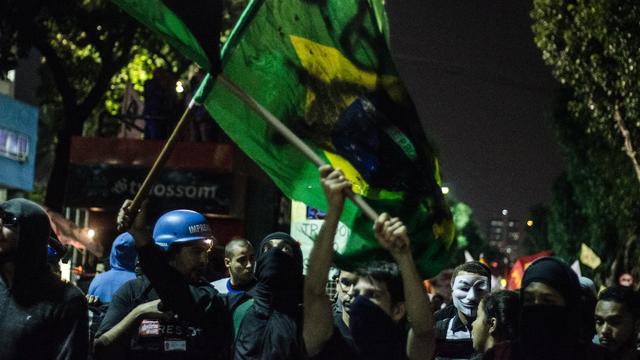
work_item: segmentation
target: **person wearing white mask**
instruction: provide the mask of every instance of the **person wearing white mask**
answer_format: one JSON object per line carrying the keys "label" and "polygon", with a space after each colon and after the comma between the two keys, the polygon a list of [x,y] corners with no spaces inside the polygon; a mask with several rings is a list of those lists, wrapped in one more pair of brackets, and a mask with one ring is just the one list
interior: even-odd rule
{"label": "person wearing white mask", "polygon": [[441,318],[436,323],[436,360],[461,359],[471,359],[475,353],[472,343],[471,332],[472,324],[476,317],[479,304],[483,297],[489,293],[491,288],[491,272],[487,266],[477,261],[472,261],[460,265],[454,269],[451,284],[453,305],[440,311],[441,314],[449,314],[445,316],[440,316],[436,313],[436,318]]}

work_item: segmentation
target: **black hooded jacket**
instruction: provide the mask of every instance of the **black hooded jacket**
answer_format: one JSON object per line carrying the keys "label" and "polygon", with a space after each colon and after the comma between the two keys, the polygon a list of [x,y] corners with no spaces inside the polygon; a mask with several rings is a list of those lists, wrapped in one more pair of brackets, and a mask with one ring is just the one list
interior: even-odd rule
{"label": "black hooded jacket", "polygon": [[[485,355],[484,359],[533,360],[602,360],[611,358],[604,349],[589,342],[583,342],[580,338],[581,305],[580,296],[580,288],[577,276],[569,266],[561,260],[553,257],[546,257],[537,260],[528,267],[523,276],[521,292],[521,308],[519,324],[519,337],[516,341],[499,344]],[[565,306],[546,304],[525,304],[523,301],[526,288],[533,282],[545,284],[560,293],[565,302]]]}
{"label": "black hooded jacket", "polygon": [[41,207],[30,201],[22,199],[12,199],[0,205],[2,211],[15,215],[18,221],[15,229],[17,240],[16,249],[10,254],[0,254],[0,266],[4,266],[8,263],[15,263],[15,273],[12,285],[8,286],[4,279],[0,279],[0,359],[87,359],[88,333],[87,306],[85,298],[79,289],[56,278],[49,269],[46,262],[50,225],[48,215]]}
{"label": "black hooded jacket", "polygon": [[[257,284],[245,295],[252,298],[254,302],[253,306],[248,310],[241,323],[234,343],[234,359],[276,360],[281,359],[303,359],[301,336],[303,278],[302,271],[302,255],[299,245],[292,237],[285,233],[274,233],[269,235],[262,240],[258,249],[258,257],[256,267]],[[277,250],[264,251],[264,246],[269,240],[279,239],[284,241],[291,246],[294,254],[288,255],[281,251]]]}

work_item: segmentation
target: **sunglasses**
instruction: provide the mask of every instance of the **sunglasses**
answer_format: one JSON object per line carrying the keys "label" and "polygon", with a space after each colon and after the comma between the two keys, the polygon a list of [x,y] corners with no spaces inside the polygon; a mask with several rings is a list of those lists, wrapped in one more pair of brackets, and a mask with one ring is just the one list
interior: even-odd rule
{"label": "sunglasses", "polygon": [[1,221],[3,226],[12,227],[13,227],[17,226],[18,222],[18,220],[16,216],[8,212],[4,211],[0,212],[0,219]]}

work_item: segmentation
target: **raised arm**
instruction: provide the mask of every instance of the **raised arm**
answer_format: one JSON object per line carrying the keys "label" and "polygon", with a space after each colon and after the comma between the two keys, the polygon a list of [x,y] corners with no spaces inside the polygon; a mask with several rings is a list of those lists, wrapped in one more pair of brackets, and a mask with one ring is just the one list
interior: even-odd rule
{"label": "raised arm", "polygon": [[118,218],[118,226],[126,229],[130,225],[129,232],[134,239],[137,252],[144,273],[149,279],[153,287],[157,292],[164,305],[182,317],[183,319],[205,327],[211,324],[210,320],[219,320],[211,313],[224,305],[216,297],[217,292],[211,285],[195,286],[189,285],[178,271],[169,265],[166,253],[154,244],[151,233],[145,227],[146,209],[146,203],[141,208],[141,212],[134,220],[129,212],[130,200],[126,200],[119,211]]}
{"label": "raised arm", "polygon": [[397,218],[390,218],[388,214],[382,213],[374,225],[377,240],[384,248],[388,250],[398,265],[402,277],[407,315],[410,328],[407,344],[407,355],[409,359],[432,359],[435,349],[435,332],[433,314],[430,302],[422,285],[421,279],[417,271],[411,252],[411,248],[406,226]]}
{"label": "raised arm", "polygon": [[315,240],[309,257],[307,273],[304,286],[304,312],[303,335],[307,355],[313,356],[319,353],[333,334],[333,320],[331,312],[331,305],[325,289],[328,275],[332,260],[333,244],[340,216],[342,212],[345,199],[345,192],[350,191],[351,185],[346,179],[340,170],[333,170],[329,165],[320,166],[321,183],[328,203],[328,207],[324,222]]}

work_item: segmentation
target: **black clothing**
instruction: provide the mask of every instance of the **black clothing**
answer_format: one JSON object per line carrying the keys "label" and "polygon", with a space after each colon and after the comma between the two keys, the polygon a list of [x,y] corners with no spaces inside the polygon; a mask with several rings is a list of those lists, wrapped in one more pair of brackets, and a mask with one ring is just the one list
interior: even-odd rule
{"label": "black clothing", "polygon": [[[203,328],[196,326],[192,323],[179,317],[167,320],[158,320],[154,318],[142,318],[140,323],[132,334],[127,351],[127,359],[212,359],[214,354],[220,350],[215,347],[210,335]],[[114,293],[111,303],[97,333],[98,337],[108,331],[121,321],[130,311],[140,304],[159,299],[158,293],[153,288],[149,280],[145,276],[127,282]]]}
{"label": "black clothing", "polygon": [[338,360],[342,359],[349,360],[357,359],[358,352],[352,337],[351,332],[342,319],[343,309],[339,299],[332,306],[333,328],[333,332],[331,337],[320,352],[314,356],[310,357],[314,360]]}
{"label": "black clothing", "polygon": [[535,261],[528,267],[523,276],[521,290],[523,291],[531,282],[541,282],[555,289],[561,293],[567,304],[578,305],[581,293],[579,281],[575,272],[566,264],[563,261],[553,257],[543,257]]}
{"label": "black clothing", "polygon": [[[436,321],[436,340],[435,359],[439,360],[454,359],[470,359],[474,357],[475,353],[472,342],[470,329],[466,327],[460,318],[456,308],[451,304],[451,308],[456,311],[447,311],[452,316]],[[445,312],[448,308],[441,310]]]}
{"label": "black clothing", "polygon": [[557,353],[549,357],[540,357],[539,355],[528,353],[523,349],[522,345],[519,341],[511,342],[507,341],[502,343],[497,344],[480,358],[484,360],[619,360],[613,358],[603,347],[590,343],[577,343],[562,353]]}
{"label": "black clothing", "polygon": [[[160,298],[164,306],[175,313],[184,321],[201,330],[200,336],[207,350],[202,353],[202,358],[215,359],[228,359],[231,351],[232,325],[228,307],[233,305],[225,296],[221,296],[209,283],[204,281],[197,285],[189,285],[179,272],[169,265],[166,253],[155,244],[151,243],[143,247],[137,248],[140,261],[143,270],[153,287],[155,299]],[[230,300],[236,297],[229,297]]]}
{"label": "black clothing", "polygon": [[[263,239],[258,250],[258,258],[256,268],[257,285],[246,294],[254,299],[254,303],[245,316],[240,325],[234,345],[234,359],[262,359],[266,360],[289,359],[298,359],[303,357],[301,333],[302,309],[301,309],[303,285],[302,264],[302,254],[298,243],[286,233],[273,233]],[[293,255],[288,255],[281,251],[274,249],[264,252],[264,245],[269,241],[275,239],[282,239],[293,248]]]}
{"label": "black clothing", "polygon": [[86,359],[88,350],[87,305],[84,296],[75,286],[62,282],[51,273],[47,264],[47,246],[50,230],[49,217],[43,209],[34,203],[23,199],[14,199],[0,205],[2,211],[15,215],[18,220],[14,230],[17,237],[15,251],[1,255],[0,263],[12,262],[16,265],[12,287],[8,286],[4,279],[0,278],[0,359]]}
{"label": "black clothing", "polygon": [[408,330],[404,328],[406,324],[404,322],[396,323],[377,305],[364,296],[356,296],[350,307],[350,328],[353,340],[358,350],[360,359],[401,360],[406,359],[406,346]]}
{"label": "black clothing", "polygon": [[553,288],[561,294],[565,302],[564,306],[541,304],[534,304],[522,305],[519,324],[519,337],[510,350],[510,359],[520,359],[531,360],[544,359],[554,360],[577,359],[599,359],[606,358],[604,350],[590,343],[584,343],[580,341],[581,328],[581,311],[580,288],[577,276],[569,266],[561,260],[551,257],[546,257],[537,260],[530,265],[525,272],[523,278],[520,298],[523,302],[525,289],[533,282],[543,283]]}
{"label": "black clothing", "polygon": [[570,321],[567,310],[565,306],[549,305],[541,305],[537,304],[524,306],[521,311],[520,320],[521,325],[520,330],[521,346],[526,353],[535,354],[539,357],[548,358],[552,358],[554,354],[570,353],[574,344],[578,342],[578,329],[573,329],[576,327],[576,323]]}
{"label": "black clothing", "polygon": [[351,334],[351,330],[347,327],[342,318],[342,312],[335,311],[333,314],[334,334],[339,334],[341,338],[349,348],[353,349],[354,353],[356,348],[355,343]]}
{"label": "black clothing", "polygon": [[453,304],[449,304],[444,308],[439,310],[434,313],[434,321],[436,321],[453,318],[457,314],[457,310]]}
{"label": "black clothing", "polygon": [[332,336],[317,355],[313,356],[312,360],[367,360],[371,359],[390,360],[403,360],[407,359],[406,353],[408,329],[406,322],[395,323],[385,312],[367,298],[358,296],[351,305],[350,328],[347,328],[342,319],[340,312],[334,312],[334,327]]}
{"label": "black clothing", "polygon": [[340,329],[340,326],[336,324],[334,318],[334,325],[333,334],[319,353],[311,357],[312,360],[358,360],[359,358],[358,351],[350,334],[349,333],[347,338]]}

